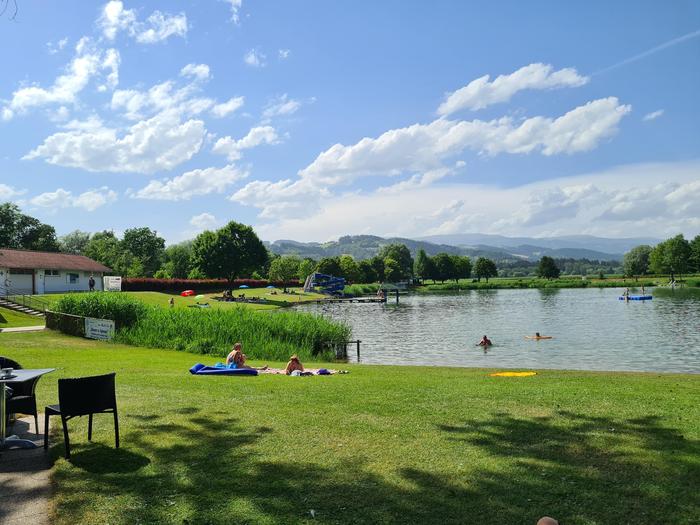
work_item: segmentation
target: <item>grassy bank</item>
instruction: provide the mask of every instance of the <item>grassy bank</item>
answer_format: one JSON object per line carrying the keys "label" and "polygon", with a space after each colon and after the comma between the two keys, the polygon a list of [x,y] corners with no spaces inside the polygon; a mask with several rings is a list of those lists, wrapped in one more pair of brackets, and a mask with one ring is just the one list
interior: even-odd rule
{"label": "grassy bank", "polygon": [[544,279],[536,278],[493,278],[488,281],[474,282],[471,279],[441,283],[427,283],[415,289],[423,292],[438,291],[469,290],[486,289],[512,289],[535,288],[604,288],[623,287],[638,288],[642,286],[649,288],[668,282],[652,278],[646,278],[637,280],[620,278],[614,279],[582,278],[575,278]]}
{"label": "grassy bank", "polygon": [[251,378],[190,376],[186,369],[200,357],[187,354],[88,341],[49,333],[3,335],[0,354],[9,355],[28,367],[58,367],[38,383],[39,405],[55,402],[57,378],[116,371],[122,447],[115,451],[109,416],[96,416],[93,444],[87,444],[85,418],[70,421],[74,458],[64,461],[62,441],[56,430],[52,448],[54,492],[52,524],[192,523],[483,523],[532,524],[546,513],[568,525],[621,524],[691,524],[698,516],[700,413],[696,399],[699,376],[543,371],[531,378],[494,378],[479,369],[349,366],[350,375],[304,378],[265,376]]}
{"label": "grassy bank", "polygon": [[36,326],[44,324],[44,319],[42,318],[5,308],[0,307],[0,329],[28,326]]}

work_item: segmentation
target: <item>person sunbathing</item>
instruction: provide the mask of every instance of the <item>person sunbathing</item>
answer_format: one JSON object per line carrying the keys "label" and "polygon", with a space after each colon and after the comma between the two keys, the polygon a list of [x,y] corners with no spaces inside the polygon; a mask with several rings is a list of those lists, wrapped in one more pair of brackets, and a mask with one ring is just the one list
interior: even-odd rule
{"label": "person sunbathing", "polygon": [[290,375],[295,371],[304,372],[304,368],[297,355],[295,354],[290,357],[289,363],[288,361],[285,371],[285,375]]}
{"label": "person sunbathing", "polygon": [[267,365],[260,367],[251,367],[245,363],[247,357],[242,351],[242,344],[239,342],[235,343],[232,350],[227,357],[226,361],[226,365],[231,368],[242,369],[246,369],[265,370],[268,368]]}

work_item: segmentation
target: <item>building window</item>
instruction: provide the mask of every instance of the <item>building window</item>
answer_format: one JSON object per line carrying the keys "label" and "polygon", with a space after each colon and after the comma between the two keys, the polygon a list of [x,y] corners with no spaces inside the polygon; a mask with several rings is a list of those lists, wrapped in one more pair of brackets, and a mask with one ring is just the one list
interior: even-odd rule
{"label": "building window", "polygon": [[14,275],[30,275],[34,273],[34,271],[30,269],[24,269],[10,268],[9,270],[9,274]]}
{"label": "building window", "polygon": [[59,276],[59,271],[57,270],[44,270],[45,276]]}
{"label": "building window", "polygon": [[79,274],[75,273],[68,273],[67,276],[67,282],[71,284],[75,284],[79,282]]}

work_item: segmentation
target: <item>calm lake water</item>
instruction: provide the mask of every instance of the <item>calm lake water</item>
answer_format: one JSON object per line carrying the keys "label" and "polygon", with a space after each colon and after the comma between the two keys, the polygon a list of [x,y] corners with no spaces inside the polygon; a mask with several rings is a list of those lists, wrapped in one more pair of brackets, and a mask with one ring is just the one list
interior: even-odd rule
{"label": "calm lake water", "polygon": [[[299,309],[346,321],[353,329],[353,339],[361,339],[361,362],[371,364],[395,364],[509,368],[533,368],[700,373],[700,290],[653,289],[653,301],[618,301],[622,289],[562,289],[558,290],[493,290],[401,295],[399,304],[361,304],[355,303],[302,305]],[[486,351],[475,345],[485,333],[495,344]],[[533,333],[555,336],[552,340],[532,341],[523,338]],[[356,361],[354,346],[349,348],[350,361]]]}

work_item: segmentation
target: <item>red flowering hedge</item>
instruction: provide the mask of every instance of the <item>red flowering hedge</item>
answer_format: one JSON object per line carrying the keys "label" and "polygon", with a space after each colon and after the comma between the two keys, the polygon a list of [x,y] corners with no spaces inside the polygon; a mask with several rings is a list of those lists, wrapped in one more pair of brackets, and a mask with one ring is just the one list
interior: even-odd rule
{"label": "red flowering hedge", "polygon": [[[223,291],[229,287],[228,281],[224,279],[170,279],[148,278],[122,278],[122,290],[127,291],[148,291],[179,292],[189,289],[195,290],[197,293],[211,291]],[[246,285],[251,288],[262,288],[272,284],[278,287],[284,286],[284,283],[278,282],[271,282],[266,280],[244,279],[237,279],[232,282],[233,289],[237,289],[242,285]],[[287,286],[300,286],[298,281],[287,282]]]}

